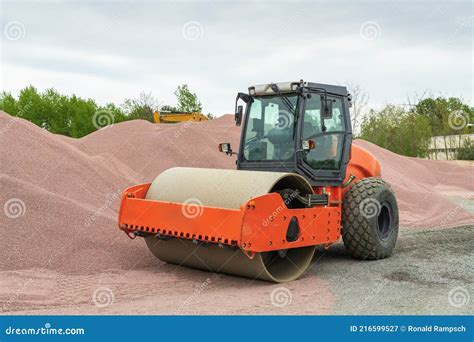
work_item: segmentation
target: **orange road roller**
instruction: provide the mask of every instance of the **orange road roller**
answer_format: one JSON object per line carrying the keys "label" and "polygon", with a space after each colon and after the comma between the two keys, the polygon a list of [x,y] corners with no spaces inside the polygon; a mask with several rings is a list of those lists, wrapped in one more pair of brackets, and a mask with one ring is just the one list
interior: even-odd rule
{"label": "orange road roller", "polygon": [[236,170],[175,167],[164,171],[151,183],[132,186],[124,191],[119,212],[119,228],[132,238],[142,237],[153,254],[162,261],[195,268],[273,282],[287,282],[300,277],[309,266],[318,245],[328,247],[342,238],[348,253],[358,259],[372,260],[386,258],[392,254],[397,239],[399,224],[397,201],[391,188],[381,177],[380,165],[373,155],[359,146],[353,145],[350,115],[351,99],[346,87],[301,81],[297,82],[272,83],[248,87],[248,92],[237,94],[235,106],[235,121],[242,129],[238,152],[233,151],[229,143],[218,144],[219,151],[236,158]]}

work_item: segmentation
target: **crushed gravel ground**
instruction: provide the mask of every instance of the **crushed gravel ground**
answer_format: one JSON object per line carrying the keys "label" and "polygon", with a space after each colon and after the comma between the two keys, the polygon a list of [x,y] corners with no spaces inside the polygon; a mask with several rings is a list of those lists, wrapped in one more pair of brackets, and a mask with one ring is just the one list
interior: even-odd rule
{"label": "crushed gravel ground", "polygon": [[[21,313],[78,314],[82,313],[125,314],[184,313],[199,314],[310,314],[365,313],[369,314],[472,313],[472,300],[463,304],[463,298],[474,298],[472,286],[473,280],[474,164],[424,160],[400,156],[364,141],[354,142],[373,153],[381,162],[383,178],[391,184],[397,196],[402,229],[395,255],[387,260],[361,262],[349,258],[340,244],[319,252],[315,263],[303,278],[285,285],[272,284],[224,275],[215,276],[206,272],[165,264],[153,257],[141,239],[130,241],[117,227],[117,216],[121,192],[128,186],[151,181],[162,171],[173,166],[207,167],[235,169],[235,159],[217,152],[218,142],[231,142],[236,149],[240,127],[235,127],[230,115],[202,123],[184,123],[173,125],[156,125],[140,120],[125,122],[102,129],[80,139],[73,139],[49,133],[29,122],[0,112],[0,268],[0,311],[4,313]],[[463,305],[450,305],[447,298],[451,290],[455,302]]]}
{"label": "crushed gravel ground", "polygon": [[328,250],[319,249],[312,266],[301,279],[285,284],[276,284],[201,271],[162,263],[158,259],[153,267],[138,267],[130,270],[110,270],[89,275],[69,276],[47,270],[37,269],[0,272],[0,307],[5,314],[222,314],[357,314],[361,315],[384,314],[448,314],[452,315],[473,314],[474,281],[473,266],[474,226],[429,230],[402,230],[394,255],[387,259],[376,261],[358,261],[349,257],[340,243]]}

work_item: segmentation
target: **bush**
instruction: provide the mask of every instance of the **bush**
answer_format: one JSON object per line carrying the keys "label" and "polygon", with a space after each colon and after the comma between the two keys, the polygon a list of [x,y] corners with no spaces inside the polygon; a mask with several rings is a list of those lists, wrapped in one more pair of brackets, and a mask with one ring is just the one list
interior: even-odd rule
{"label": "bush", "polygon": [[413,112],[407,112],[401,107],[392,105],[388,105],[380,111],[371,111],[370,115],[363,120],[361,127],[361,133],[360,138],[364,139],[393,152],[403,155],[415,157],[427,157],[429,153],[428,149],[431,135],[431,131],[428,119]]}
{"label": "bush", "polygon": [[60,134],[76,138],[79,138],[88,134],[107,124],[115,123],[123,121],[128,118],[121,109],[112,104],[108,104],[105,106],[99,106],[93,99],[83,99],[74,95],[70,96],[62,95],[53,89],[48,89],[41,93],[33,86],[28,86],[20,91],[18,98],[17,100],[9,93],[3,92],[0,101],[0,108],[11,115],[25,119],[52,133]]}
{"label": "bush", "polygon": [[[0,109],[14,116],[23,118],[50,132],[76,138],[82,137],[104,126],[128,120],[141,119],[153,122],[153,112],[159,109],[161,103],[150,93],[140,93],[139,97],[125,100],[123,105],[119,107],[111,103],[100,107],[94,100],[80,98],[75,95],[69,96],[60,94],[55,89],[48,89],[41,93],[34,87],[30,85],[20,91],[18,99],[7,92],[0,93]],[[196,95],[189,90],[188,85],[178,86],[175,92],[178,102],[178,108],[171,106],[163,106],[163,110],[194,112],[202,112],[202,106]]]}
{"label": "bush", "polygon": [[462,160],[474,160],[474,142],[470,140],[465,140],[461,148],[457,151],[457,159]]}

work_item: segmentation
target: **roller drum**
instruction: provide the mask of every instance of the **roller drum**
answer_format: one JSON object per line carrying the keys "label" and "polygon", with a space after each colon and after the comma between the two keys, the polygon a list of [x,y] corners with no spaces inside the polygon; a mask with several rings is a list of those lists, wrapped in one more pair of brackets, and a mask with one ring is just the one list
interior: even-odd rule
{"label": "roller drum", "polygon": [[[309,183],[301,176],[289,173],[225,170],[190,168],[172,168],[159,175],[153,182],[148,191],[146,198],[150,200],[169,201],[169,202],[201,204],[207,206],[234,209],[239,209],[241,205],[250,199],[267,193],[285,189],[298,190],[301,196],[313,192]],[[216,272],[225,273],[255,279],[259,279],[276,282],[286,282],[298,278],[308,267],[314,254],[315,246],[304,247],[272,252],[256,253],[251,259],[239,248],[199,242],[195,244],[192,240],[176,238],[162,240],[150,235],[146,240],[147,246],[156,257],[165,262]]]}

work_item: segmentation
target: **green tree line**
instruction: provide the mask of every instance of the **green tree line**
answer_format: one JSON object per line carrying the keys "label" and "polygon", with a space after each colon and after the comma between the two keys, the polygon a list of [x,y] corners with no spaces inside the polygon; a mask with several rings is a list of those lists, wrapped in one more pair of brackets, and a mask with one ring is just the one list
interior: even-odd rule
{"label": "green tree line", "polygon": [[[137,98],[126,99],[122,105],[118,105],[111,103],[102,106],[92,99],[84,99],[74,95],[64,95],[53,89],[48,89],[41,92],[31,85],[22,89],[17,97],[8,92],[1,92],[0,97],[0,109],[11,115],[25,119],[50,132],[75,138],[79,138],[108,125],[134,119],[142,119],[153,122],[153,112],[159,109],[186,112],[202,112],[202,106],[196,94],[191,91],[186,84],[177,87],[175,94],[177,98],[177,106],[166,105],[160,106],[160,102],[150,94],[142,93]],[[207,116],[212,118],[212,114]]]}
{"label": "green tree line", "polygon": [[[176,91],[177,105],[160,105],[159,101],[150,94],[142,93],[137,98],[127,99],[120,106],[112,103],[101,106],[91,99],[84,99],[74,95],[64,95],[53,89],[40,92],[33,86],[24,87],[17,97],[7,92],[0,93],[0,109],[14,116],[21,117],[53,133],[79,138],[107,125],[135,119],[143,119],[153,122],[153,111],[160,110],[190,112],[202,112],[202,105],[195,93],[185,84],[177,87]],[[470,124],[474,118],[474,108],[464,103],[461,99],[439,97],[422,99],[408,109],[402,106],[388,105],[380,110],[370,110],[361,121],[360,137],[401,155],[417,157],[428,157],[430,152],[429,148],[431,136],[445,136],[472,133]],[[458,150],[457,159],[474,159],[474,144],[466,141]]]}
{"label": "green tree line", "polygon": [[[435,136],[448,136],[472,133],[472,126],[468,125],[474,120],[474,108],[464,103],[461,99],[452,97],[448,98],[439,97],[435,98],[426,98],[419,101],[408,109],[402,106],[388,105],[378,111],[372,110],[362,119],[361,132],[359,137],[398,154],[415,157],[429,157],[431,138]],[[457,159],[474,160],[474,145],[466,139],[457,149]],[[448,146],[444,137],[444,148]]]}

